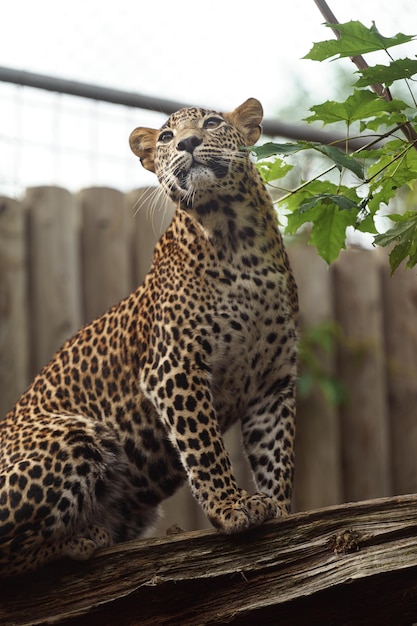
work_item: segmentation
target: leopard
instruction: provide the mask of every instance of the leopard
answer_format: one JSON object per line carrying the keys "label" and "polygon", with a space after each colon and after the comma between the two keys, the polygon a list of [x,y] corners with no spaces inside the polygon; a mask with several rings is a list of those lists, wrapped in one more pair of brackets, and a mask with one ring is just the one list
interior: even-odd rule
{"label": "leopard", "polygon": [[[161,503],[186,482],[215,530],[228,535],[248,531],[268,520],[290,514],[293,485],[298,333],[298,295],[271,195],[262,180],[250,149],[261,136],[262,104],[251,97],[229,113],[193,106],[174,111],[160,129],[138,127],[129,136],[130,147],[145,169],[157,174],[159,193],[167,195],[175,205],[173,220],[158,241],[149,272],[136,290],[67,339],[0,423],[0,576],[7,577],[30,572],[59,559],[87,560],[100,548],[145,536],[157,521]],[[252,471],[255,487],[239,488],[223,438],[226,429],[239,421],[242,445]]]}

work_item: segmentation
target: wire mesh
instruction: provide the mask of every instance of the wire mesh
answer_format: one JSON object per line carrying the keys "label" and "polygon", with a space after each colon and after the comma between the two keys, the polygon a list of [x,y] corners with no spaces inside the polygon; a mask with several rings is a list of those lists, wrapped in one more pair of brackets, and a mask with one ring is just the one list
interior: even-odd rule
{"label": "wire mesh", "polygon": [[110,186],[126,192],[135,187],[154,182],[154,177],[141,168],[136,157],[131,153],[128,143],[128,136],[135,126],[142,124],[160,125],[166,116],[156,113],[141,111],[127,107],[24,87],[0,83],[0,98],[2,109],[0,120],[0,195],[15,197],[23,193],[25,188],[40,185],[57,185],[72,191],[91,186]]}

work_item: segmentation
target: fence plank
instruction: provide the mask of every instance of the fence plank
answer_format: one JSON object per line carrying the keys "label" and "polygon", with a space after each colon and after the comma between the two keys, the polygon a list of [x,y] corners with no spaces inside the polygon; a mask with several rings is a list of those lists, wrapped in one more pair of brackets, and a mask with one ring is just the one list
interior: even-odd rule
{"label": "fence plank", "polygon": [[20,203],[9,198],[0,197],[0,420],[10,408],[11,408],[28,384],[28,367],[29,359],[27,317],[27,269],[25,215]]}
{"label": "fence plank", "polygon": [[[296,463],[294,505],[294,510],[304,510],[338,503],[342,501],[342,491],[339,418],[337,410],[333,407],[320,389],[316,386],[306,399],[298,398],[297,409]],[[301,327],[306,331],[334,318],[333,294],[331,276],[327,265],[318,255],[314,248],[301,244],[287,247],[299,292],[300,315]],[[335,356],[320,353],[323,369],[329,374],[335,374]]]}
{"label": "fence plank", "polygon": [[82,239],[84,314],[85,321],[90,321],[98,316],[129,293],[132,289],[130,244],[131,236],[124,201],[124,195],[118,190],[102,187],[83,189],[79,194],[82,217]]}
{"label": "fence plank", "polygon": [[77,206],[74,196],[67,191],[57,187],[35,187],[27,190],[23,203],[28,215],[29,229],[30,295],[31,379],[35,375],[61,345],[81,324],[79,264],[79,222]]}
{"label": "fence plank", "polygon": [[385,258],[383,273],[385,324],[385,332],[387,352],[387,379],[391,428],[392,464],[394,494],[417,492],[417,421],[416,416],[417,396],[417,270],[400,267],[391,278],[387,258]]}
{"label": "fence plank", "polygon": [[388,410],[387,406],[382,302],[381,274],[378,256],[369,251],[352,250],[341,256],[332,268],[335,278],[336,316],[344,331],[344,337],[340,348],[339,373],[347,388],[349,396],[348,404],[341,412],[341,427],[343,447],[345,501],[390,495],[391,487]]}
{"label": "fence plank", "polygon": [[174,495],[163,502],[161,506],[161,516],[152,532],[150,536],[155,537],[163,537],[169,534],[171,527],[175,526],[179,529],[186,531],[198,529],[209,528],[210,524],[197,502],[193,497],[188,482],[174,494]]}
{"label": "fence plank", "polygon": [[144,279],[150,267],[153,255],[155,245],[172,220],[175,208],[171,201],[159,192],[157,188],[151,187],[131,191],[126,197],[126,205],[130,213],[134,219],[134,241],[133,245],[134,265],[134,278],[135,284],[140,284]]}

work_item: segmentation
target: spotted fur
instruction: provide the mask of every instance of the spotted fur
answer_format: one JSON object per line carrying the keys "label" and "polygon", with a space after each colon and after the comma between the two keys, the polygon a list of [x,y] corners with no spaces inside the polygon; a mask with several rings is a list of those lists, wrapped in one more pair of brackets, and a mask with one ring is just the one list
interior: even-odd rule
{"label": "spotted fur", "polygon": [[[131,134],[130,145],[145,167],[157,173],[162,188],[177,205],[173,222],[156,247],[152,267],[143,284],[135,292],[68,339],[0,424],[0,573],[4,576],[28,571],[56,558],[88,559],[98,547],[140,536],[154,522],[158,505],[188,479],[192,492],[214,526],[226,534],[242,531],[289,510],[292,490],[297,331],[297,292],[277,224],[272,202],[244,146],[253,144],[259,138],[262,109],[258,101],[251,98],[229,115],[195,107],[178,110],[160,130],[138,128]],[[259,492],[252,496],[238,487],[221,435],[235,420],[240,420],[243,440]]]}

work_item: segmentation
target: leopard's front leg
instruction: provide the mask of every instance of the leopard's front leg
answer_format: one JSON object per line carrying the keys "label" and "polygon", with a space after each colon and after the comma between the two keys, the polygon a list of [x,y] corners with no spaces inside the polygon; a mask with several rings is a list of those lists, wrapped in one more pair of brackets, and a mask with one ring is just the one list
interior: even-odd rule
{"label": "leopard's front leg", "polygon": [[295,418],[296,408],[296,380],[295,375],[288,375],[276,379],[273,384],[268,382],[268,392],[260,391],[258,399],[253,401],[247,415],[243,417],[241,424],[244,444],[252,469],[257,487],[261,492],[275,499],[278,505],[280,515],[287,515],[290,511],[293,485],[294,465]]}
{"label": "leopard's front leg", "polygon": [[227,534],[239,532],[258,525],[268,519],[276,517],[278,511],[276,499],[261,493],[251,495],[239,488],[233,475],[229,456],[225,448],[219,428],[208,382],[204,372],[177,372],[170,383],[159,384],[154,378],[151,385],[145,385],[147,395],[154,404],[168,432],[171,442],[178,451],[187,474],[192,493],[203,509],[213,526]]}

